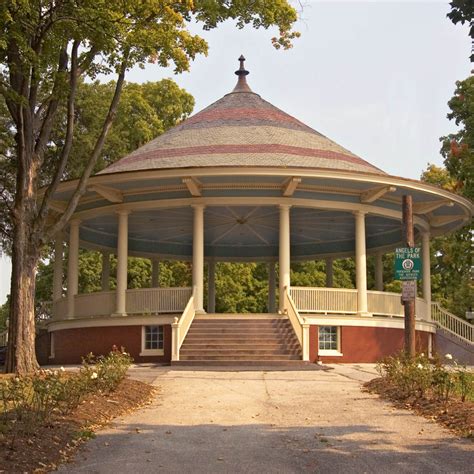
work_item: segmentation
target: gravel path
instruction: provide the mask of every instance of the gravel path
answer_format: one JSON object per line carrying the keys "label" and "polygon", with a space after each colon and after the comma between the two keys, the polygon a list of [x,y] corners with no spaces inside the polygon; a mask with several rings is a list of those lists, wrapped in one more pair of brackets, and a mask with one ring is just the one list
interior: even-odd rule
{"label": "gravel path", "polygon": [[137,368],[132,375],[145,380],[153,379],[160,392],[151,406],[118,420],[110,427],[102,431],[78,454],[75,463],[63,466],[59,472],[78,473],[237,473],[291,473],[310,472],[333,473],[458,473],[471,472],[474,461],[474,443],[458,438],[434,423],[403,410],[397,409],[360,389],[361,382],[374,377],[372,366],[343,365],[328,371],[237,371],[173,370],[166,368]]}

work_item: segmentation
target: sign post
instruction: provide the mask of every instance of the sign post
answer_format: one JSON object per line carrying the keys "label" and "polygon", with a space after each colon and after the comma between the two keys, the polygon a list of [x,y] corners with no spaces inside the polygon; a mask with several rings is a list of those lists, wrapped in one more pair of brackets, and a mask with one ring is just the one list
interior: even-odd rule
{"label": "sign post", "polygon": [[[410,282],[405,289],[406,296],[411,296],[403,302],[404,306],[405,321],[404,345],[405,353],[411,357],[414,357],[416,352],[415,339],[415,308],[416,286],[416,280],[420,272],[419,253],[419,249],[414,249],[413,203],[412,205],[412,197],[407,195],[403,195],[402,205],[403,217],[403,233],[404,239],[408,248],[409,252],[400,252],[400,258],[396,258],[396,261],[400,261],[400,268],[396,265],[396,270],[406,283]],[[409,293],[408,288],[414,286],[415,289]]]}

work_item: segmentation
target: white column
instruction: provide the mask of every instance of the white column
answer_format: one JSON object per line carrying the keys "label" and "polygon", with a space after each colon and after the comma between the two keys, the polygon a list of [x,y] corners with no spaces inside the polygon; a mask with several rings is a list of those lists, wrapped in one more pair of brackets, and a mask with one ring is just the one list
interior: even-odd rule
{"label": "white column", "polygon": [[203,302],[204,280],[204,205],[200,204],[192,206],[194,210],[193,229],[193,250],[192,273],[195,307],[196,312],[204,313]]}
{"label": "white column", "polygon": [[325,262],[326,270],[326,287],[331,288],[333,287],[333,258],[329,257],[330,258],[326,258]]}
{"label": "white column", "polygon": [[276,313],[276,281],[275,266],[275,262],[273,261],[268,264],[268,273],[269,277],[268,284],[269,285],[268,290],[268,313]]}
{"label": "white column", "polygon": [[430,233],[425,231],[422,235],[422,271],[423,297],[426,301],[427,307],[427,317],[430,322],[431,318],[431,279],[430,256]]}
{"label": "white column", "polygon": [[208,263],[208,313],[215,313],[215,267],[216,265],[214,261],[210,260]]}
{"label": "white column", "polygon": [[79,232],[80,220],[70,220],[68,265],[67,287],[68,311],[67,318],[74,318],[74,297],[78,292],[78,269],[79,247]]}
{"label": "white column", "polygon": [[156,288],[160,286],[159,280],[160,272],[160,263],[158,259],[154,258],[153,260],[152,258],[152,269],[151,282],[151,286],[152,288]]}
{"label": "white column", "polygon": [[57,301],[62,297],[63,283],[63,241],[64,237],[62,232],[59,232],[55,239],[54,254],[53,283],[53,301]]}
{"label": "white column", "polygon": [[128,219],[129,211],[125,210],[117,211],[118,217],[118,228],[117,251],[117,274],[116,297],[116,308],[115,315],[120,316],[126,316],[126,296],[127,282],[128,260]]}
{"label": "white column", "polygon": [[354,212],[355,218],[355,253],[356,275],[357,299],[357,314],[360,316],[369,316],[367,301],[367,282],[366,259],[366,248],[365,225],[365,212],[359,211]]}
{"label": "white column", "polygon": [[280,205],[279,245],[279,297],[280,295],[279,303],[280,311],[284,312],[284,296],[285,288],[290,286],[290,205]]}
{"label": "white column", "polygon": [[383,276],[383,253],[379,252],[378,252],[375,257],[375,289],[378,291],[383,291],[384,289]]}
{"label": "white column", "polygon": [[101,283],[101,287],[102,291],[109,291],[110,289],[110,252],[106,251],[102,251],[102,260]]}

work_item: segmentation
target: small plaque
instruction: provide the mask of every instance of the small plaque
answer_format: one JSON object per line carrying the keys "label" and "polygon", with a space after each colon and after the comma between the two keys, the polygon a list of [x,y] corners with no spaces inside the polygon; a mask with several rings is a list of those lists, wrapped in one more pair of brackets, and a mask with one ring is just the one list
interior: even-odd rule
{"label": "small plaque", "polygon": [[403,281],[402,284],[402,301],[405,302],[410,301],[414,301],[416,297],[416,292],[417,288],[416,281]]}

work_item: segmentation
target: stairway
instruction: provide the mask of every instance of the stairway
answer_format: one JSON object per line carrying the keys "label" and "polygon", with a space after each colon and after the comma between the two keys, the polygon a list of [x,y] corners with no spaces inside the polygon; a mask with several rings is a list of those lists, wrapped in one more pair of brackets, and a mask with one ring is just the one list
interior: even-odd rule
{"label": "stairway", "polygon": [[301,348],[289,321],[278,316],[262,318],[234,315],[230,317],[220,315],[208,316],[202,319],[196,318],[193,322],[180,349],[180,361],[172,364],[181,365],[282,365],[293,363],[302,359]]}

